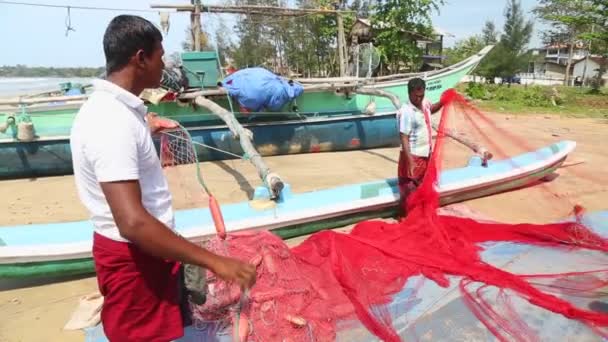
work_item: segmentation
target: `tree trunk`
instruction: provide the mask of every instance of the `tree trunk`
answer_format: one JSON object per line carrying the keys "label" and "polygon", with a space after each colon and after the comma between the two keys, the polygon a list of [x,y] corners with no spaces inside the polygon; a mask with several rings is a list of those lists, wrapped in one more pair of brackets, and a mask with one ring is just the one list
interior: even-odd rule
{"label": "tree trunk", "polygon": [[345,68],[344,59],[345,58],[344,53],[344,31],[342,18],[341,14],[337,14],[337,21],[338,31],[337,44],[339,63],[339,72],[340,77],[344,77],[346,72]]}
{"label": "tree trunk", "polygon": [[568,58],[566,69],[565,81],[565,85],[568,86],[569,86],[570,76],[570,70],[572,62],[573,53],[574,45],[574,40],[572,39],[570,43]]}

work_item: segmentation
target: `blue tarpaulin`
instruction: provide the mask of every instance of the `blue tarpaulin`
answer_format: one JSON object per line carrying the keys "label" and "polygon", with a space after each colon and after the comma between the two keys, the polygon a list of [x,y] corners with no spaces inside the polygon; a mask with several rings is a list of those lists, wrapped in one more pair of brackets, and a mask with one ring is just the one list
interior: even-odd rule
{"label": "blue tarpaulin", "polygon": [[278,111],[286,104],[303,93],[303,86],[297,82],[289,81],[263,68],[247,68],[238,71],[226,77],[222,83],[222,85],[228,92],[230,96],[236,99],[241,106],[246,108],[251,111]]}

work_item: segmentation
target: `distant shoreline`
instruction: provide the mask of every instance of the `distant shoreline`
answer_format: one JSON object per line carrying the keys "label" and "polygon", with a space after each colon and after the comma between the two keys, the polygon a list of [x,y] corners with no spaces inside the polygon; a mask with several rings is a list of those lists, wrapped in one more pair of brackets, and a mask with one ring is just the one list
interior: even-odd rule
{"label": "distant shoreline", "polygon": [[10,97],[39,92],[52,91],[60,89],[60,84],[65,82],[78,83],[84,85],[90,83],[92,79],[97,77],[52,77],[54,76],[45,77],[34,76],[28,77],[8,77],[0,76],[0,97]]}
{"label": "distant shoreline", "polygon": [[52,67],[29,67],[22,65],[18,65],[16,66],[0,66],[0,78],[15,78],[22,77],[26,78],[35,77],[48,77],[71,78],[81,78],[96,77],[102,74],[106,68],[100,67],[95,68],[91,67],[56,68]]}

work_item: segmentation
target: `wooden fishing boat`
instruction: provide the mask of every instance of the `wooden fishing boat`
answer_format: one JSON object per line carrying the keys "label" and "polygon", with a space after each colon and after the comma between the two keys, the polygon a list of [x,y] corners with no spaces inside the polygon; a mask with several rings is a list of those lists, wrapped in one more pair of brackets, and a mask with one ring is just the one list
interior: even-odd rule
{"label": "wooden fishing boat", "polygon": [[[424,78],[427,83],[426,97],[433,102],[437,102],[444,91],[455,86],[478,65],[481,61],[494,47],[489,45],[473,55],[456,64],[434,71],[402,74],[365,78],[350,77],[334,78],[293,79],[305,85],[317,85],[307,90],[293,103],[286,104],[280,111],[272,113],[277,115],[293,113],[335,113],[339,115],[344,112],[361,113],[370,102],[375,103],[377,113],[395,110],[390,101],[370,95],[356,94],[349,92],[349,88],[365,86],[371,88],[381,89],[396,95],[403,101],[407,100],[406,86],[409,80],[415,77]],[[24,106],[42,132],[51,129],[50,134],[66,134],[69,130],[73,117],[86,98],[87,94],[77,94],[69,96],[45,97],[19,97],[0,100],[0,113],[7,115],[19,114]],[[203,108],[196,108],[191,101],[184,103],[185,99],[192,99],[191,93],[207,89],[207,95],[224,108],[231,110],[226,94],[219,93],[212,95],[213,91],[218,89],[215,81],[208,83],[204,83],[196,88],[190,88],[182,94],[183,101],[166,101],[149,105],[149,110],[175,119],[183,123],[191,121],[200,121],[213,114]],[[201,60],[214,60],[213,64],[208,63],[201,67],[199,59],[184,60],[184,67],[194,73],[218,74],[220,66],[216,64],[214,56],[209,56],[213,52],[200,52]],[[334,85],[334,88],[327,89],[322,85]],[[232,108],[237,114],[239,108]],[[292,107],[297,104],[297,111]],[[1,115],[0,122],[4,121]],[[216,118],[210,117],[212,121]]]}
{"label": "wooden fishing boat", "polygon": [[[372,218],[394,216],[399,196],[396,179],[385,179],[378,181],[339,187],[326,190],[295,194],[290,193],[290,186],[286,184],[274,207],[266,209],[256,209],[248,202],[223,205],[222,210],[228,232],[265,229],[272,231],[284,238],[288,238],[311,233],[324,229],[337,227]],[[39,224],[4,227],[0,230],[0,278],[25,278],[37,276],[57,276],[90,273],[94,271],[91,256],[93,225],[88,221],[50,224]],[[483,167],[479,158],[473,157],[466,167],[445,170],[440,174],[438,188],[443,205],[520,188],[538,181],[559,167],[576,146],[574,141],[561,141],[540,149],[501,160],[491,160]],[[179,233],[192,241],[200,241],[216,233],[208,208],[177,211],[175,217]],[[258,187],[253,199],[267,199],[270,195],[267,187]]]}
{"label": "wooden fishing boat", "polygon": [[[360,115],[327,116],[303,115],[278,120],[274,115],[253,114],[250,118],[242,118],[242,126],[253,133],[253,145],[261,156],[302,153],[351,150],[398,146],[399,143],[394,113],[370,116]],[[22,142],[6,139],[0,139],[0,179],[62,175],[73,173],[69,136],[58,136],[54,137],[41,137],[31,142]],[[197,149],[200,161],[210,161],[246,157],[241,145],[231,137],[230,129],[217,118],[214,125],[197,125],[187,127],[194,141],[206,147]]]}
{"label": "wooden fishing boat", "polygon": [[[396,111],[394,104],[386,97],[357,93],[357,87],[383,91],[394,95],[402,101],[407,101],[406,90],[407,80],[418,75],[427,79],[427,98],[436,102],[444,91],[457,85],[481,60],[493,47],[489,46],[470,58],[447,68],[427,73],[385,76],[377,79],[359,79],[355,78],[339,79],[315,79],[303,80],[315,90],[306,91],[297,100],[297,112],[290,103],[278,112],[250,113],[235,113],[236,120],[253,132],[253,144],[261,156],[284,154],[350,150],[394,146],[398,145],[398,134],[394,122]],[[68,98],[55,98],[55,104],[28,108],[23,106],[37,104],[40,99],[24,99],[20,106],[15,106],[12,113],[0,111],[0,124],[11,121],[4,133],[0,132],[0,178],[36,177],[69,174],[73,173],[69,145],[69,133],[74,116],[82,102],[74,101],[79,95]],[[188,92],[190,100],[161,102],[156,105],[150,105],[150,110],[174,119],[190,130],[191,135],[201,143],[211,148],[200,150],[200,161],[229,159],[244,155],[241,145],[230,136],[228,126],[208,110],[197,105]],[[30,121],[34,132],[21,138],[18,124],[22,120]],[[219,105],[226,109],[231,108],[226,95],[210,97]],[[322,89],[328,85],[336,85],[337,91]],[[63,103],[68,100],[74,103]]]}
{"label": "wooden fishing boat", "polygon": [[[449,276],[450,285],[444,288],[421,276],[414,276],[409,278],[401,291],[394,296],[388,307],[394,328],[402,340],[416,340],[431,335],[433,340],[444,341],[460,340],[493,341],[498,340],[471,312],[459,290],[459,276]],[[586,252],[566,253],[561,250],[553,250],[526,244],[501,242],[499,243],[485,243],[481,257],[487,263],[513,273],[538,274],[553,274],[571,272],[593,271],[596,266],[581,264],[578,256]],[[576,321],[537,307],[526,300],[517,298],[508,302],[510,313],[524,319],[539,340],[602,340],[597,331]],[[184,336],[176,341],[183,342],[208,341],[232,341],[231,332],[222,330],[212,322],[202,325],[190,326],[185,329]],[[344,321],[344,325],[338,324],[336,341],[353,341],[357,342],[378,341],[377,337],[373,335],[360,324]],[[608,237],[608,210],[585,214],[581,221],[603,237]],[[85,329],[85,342],[107,342],[101,324],[94,327]],[[497,301],[498,291],[489,288],[483,292],[485,305],[501,308],[506,304]],[[605,306],[599,292],[596,300],[588,299],[589,306]],[[582,300],[578,305],[584,305]]]}

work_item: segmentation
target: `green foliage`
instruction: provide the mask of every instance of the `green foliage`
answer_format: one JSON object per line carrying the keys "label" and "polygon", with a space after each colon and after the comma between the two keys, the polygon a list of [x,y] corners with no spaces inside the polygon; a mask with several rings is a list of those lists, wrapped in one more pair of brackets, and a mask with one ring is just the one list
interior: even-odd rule
{"label": "green foliage", "polygon": [[0,67],[0,77],[81,77],[85,78],[90,77],[97,77],[105,71],[105,67],[94,68],[86,67],[66,68],[44,67],[30,67],[23,65],[18,65],[14,66],[4,66]]}
{"label": "green foliage", "polygon": [[361,18],[365,18],[369,17],[371,13],[372,5],[370,0],[354,0],[350,6],[350,10],[356,11],[356,16]]}
{"label": "green foliage", "polygon": [[470,97],[479,101],[476,105],[483,110],[506,112],[514,114],[528,113],[560,114],[569,116],[602,117],[608,115],[608,94],[600,89],[595,93],[584,88],[560,86],[545,86],[535,85],[531,86],[515,85],[509,86],[493,84],[469,83],[459,85],[458,90],[465,93]]}
{"label": "green foliage", "polygon": [[533,27],[532,21],[526,21],[521,4],[519,0],[509,0],[505,9],[505,22],[500,42],[504,48],[516,55],[521,54],[526,48],[531,38]]}
{"label": "green foliage", "polygon": [[552,99],[553,92],[550,88],[536,85],[534,86],[509,86],[489,84],[473,83],[469,83],[465,91],[467,95],[475,99],[488,100],[499,102],[512,102],[519,103],[524,106],[533,107],[544,107],[553,106],[553,99],[560,101],[557,97]]}
{"label": "green foliage", "polygon": [[[289,43],[289,49],[287,49],[287,53],[289,64],[301,74],[326,76],[327,75],[335,75],[339,74],[337,52],[337,18],[334,16],[322,15],[313,15],[297,19],[297,31],[292,34],[296,39]],[[312,1],[300,0],[299,7],[311,7],[315,8],[324,7],[332,7],[332,2],[328,0],[314,0]],[[346,35],[347,29],[353,24],[354,18],[346,16],[343,16],[343,23]],[[285,37],[286,41],[290,41],[290,37]]]}
{"label": "green foliage", "polygon": [[[195,41],[193,28],[190,26],[188,26],[185,31],[186,39],[181,43],[183,51],[195,51],[195,46],[194,41]],[[208,35],[203,29],[199,33],[199,43],[202,51],[209,51],[213,50],[212,46],[209,43]]]}
{"label": "green foliage", "polygon": [[[216,40],[221,55],[228,55],[235,63],[235,67],[262,66],[284,73],[291,71],[306,77],[317,76],[336,76],[338,72],[337,43],[337,21],[335,15],[316,15],[312,14],[294,18],[242,15],[233,29],[238,38],[234,44],[225,43],[223,48],[216,34]],[[415,40],[432,38],[431,11],[437,10],[444,0],[412,0],[404,1],[382,0],[347,0],[343,1],[325,0],[296,0],[295,5],[299,8],[332,8],[349,9],[356,12],[351,15],[343,15],[345,34],[347,41],[349,30],[356,18],[369,18],[374,28],[374,45],[380,51],[383,65],[395,72],[401,68],[416,69],[421,60],[422,52]],[[275,0],[234,0],[234,5],[254,5],[281,6],[284,4]],[[346,57],[351,57],[349,52]]]}
{"label": "green foliage", "polygon": [[593,0],[539,0],[539,4],[533,11],[543,20],[552,26],[544,34],[555,39],[562,43],[571,43],[584,38],[585,34],[590,30],[595,18],[591,15],[596,7]]}
{"label": "green foliage", "polygon": [[[544,34],[557,43],[565,43],[571,46],[571,51],[574,44],[583,40],[590,44],[596,41],[596,52],[602,49],[605,54],[608,43],[608,37],[606,32],[606,28],[608,12],[606,1],[588,0],[539,0],[539,5],[533,10],[542,19],[551,25],[551,29],[547,30]],[[571,52],[568,61],[568,69],[572,62]],[[568,72],[564,83],[568,84],[569,78]]]}
{"label": "green foliage", "polygon": [[597,74],[591,79],[591,84],[590,82],[591,87],[590,92],[592,94],[600,94],[601,92],[601,88],[603,84],[603,75],[607,72],[606,67],[605,65],[601,65],[599,69]]}
{"label": "green foliage", "polygon": [[453,48],[449,48],[445,49],[446,60],[445,63],[447,65],[452,65],[461,61],[475,54],[480,51],[483,47],[487,45],[484,41],[483,37],[476,35],[457,42],[456,43]]}
{"label": "green foliage", "polygon": [[444,0],[414,0],[406,1],[378,0],[373,8],[374,12],[372,18],[372,22],[376,29],[376,43],[381,53],[385,64],[389,66],[392,72],[398,72],[402,64],[411,69],[420,59],[422,53],[416,43],[416,39],[423,37],[432,37],[431,10],[439,10],[439,5],[443,4]]}
{"label": "green foliage", "polygon": [[533,113],[538,114],[556,114],[580,117],[604,117],[608,115],[608,97],[606,92],[591,93],[588,88],[557,86],[542,86],[538,85],[532,86],[514,85],[510,86],[490,84],[469,83],[459,85],[457,89],[478,101],[476,105],[482,110],[515,114]]}
{"label": "green foliage", "polygon": [[482,35],[481,39],[482,39],[484,45],[488,45],[497,43],[499,35],[496,29],[495,25],[493,21],[488,20],[487,22],[486,20],[484,27],[482,31]]}
{"label": "green foliage", "polygon": [[486,86],[484,84],[475,82],[469,82],[465,91],[465,94],[474,99],[481,99],[485,100],[489,99],[489,92],[486,90]]}
{"label": "green foliage", "polygon": [[591,23],[591,28],[582,33],[581,37],[593,44],[593,53],[604,54],[604,55],[608,54],[608,2],[605,0],[591,0],[589,9],[587,15]]}
{"label": "green foliage", "polygon": [[[237,67],[242,68],[246,67],[265,66],[270,62],[275,54],[275,47],[272,40],[272,35],[275,31],[275,27],[266,23],[271,19],[277,20],[271,17],[255,15],[241,15],[239,21],[234,28],[239,40],[239,44],[238,48],[231,52],[231,56],[234,60]],[[277,6],[276,2],[271,0],[256,0],[252,1],[246,0],[237,0],[233,5],[244,5]]]}
{"label": "green foliage", "polygon": [[480,75],[491,81],[496,77],[509,77],[526,68],[528,62],[531,57],[525,51],[530,40],[533,29],[533,23],[525,19],[521,5],[520,0],[507,0],[507,4],[505,10],[505,22],[500,41],[482,62],[475,72]]}
{"label": "green foliage", "polygon": [[221,65],[224,66],[227,64],[227,57],[234,48],[234,47],[230,39],[230,34],[229,30],[224,21],[220,21],[218,29],[214,32],[215,36],[215,47],[218,51]]}
{"label": "green foliage", "polygon": [[[242,15],[234,28],[237,34],[238,41],[235,45],[225,44],[229,46],[228,51],[222,51],[220,45],[220,52],[229,55],[234,61],[237,67],[262,66],[283,73],[290,71],[306,76],[318,75],[323,76],[336,75],[338,71],[336,51],[337,26],[336,17],[332,15],[308,15],[292,18],[248,15]],[[333,3],[329,0],[297,0],[296,5],[300,8],[333,8]],[[280,6],[275,0],[237,0],[236,4]],[[366,14],[370,6],[370,0],[357,0],[352,5],[356,10]],[[344,16],[344,27],[347,33],[354,20],[354,16]]]}

